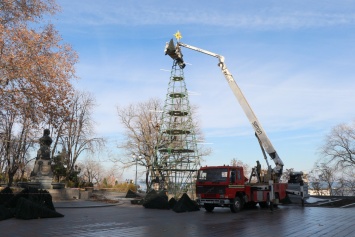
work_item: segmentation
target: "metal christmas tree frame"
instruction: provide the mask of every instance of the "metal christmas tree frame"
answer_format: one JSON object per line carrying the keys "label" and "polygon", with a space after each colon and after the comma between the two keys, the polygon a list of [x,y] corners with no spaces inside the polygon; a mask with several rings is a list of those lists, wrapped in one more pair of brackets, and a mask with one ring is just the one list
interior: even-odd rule
{"label": "metal christmas tree frame", "polygon": [[[157,149],[157,160],[155,164],[152,180],[155,185],[156,189],[167,190],[168,194],[177,197],[181,196],[184,192],[193,197],[195,190],[194,184],[197,169],[199,165],[200,158],[198,150],[195,131],[195,127],[192,118],[191,108],[189,104],[189,98],[184,75],[183,69],[185,65],[182,60],[181,56],[173,60],[173,65],[171,70],[171,74],[160,124],[160,134],[161,140]],[[175,52],[182,55],[178,48]]]}

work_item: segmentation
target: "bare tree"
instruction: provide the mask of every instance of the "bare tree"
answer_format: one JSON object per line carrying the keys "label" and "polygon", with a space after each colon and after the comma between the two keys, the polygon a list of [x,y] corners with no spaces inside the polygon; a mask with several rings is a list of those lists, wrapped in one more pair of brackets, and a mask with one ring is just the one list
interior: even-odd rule
{"label": "bare tree", "polygon": [[35,159],[27,159],[28,161],[26,165],[26,163],[23,164],[22,162],[19,166],[19,169],[18,169],[16,174],[14,176],[14,180],[21,181],[21,182],[26,181],[30,178],[30,175],[32,170],[32,166],[28,164],[29,163],[33,161]]}
{"label": "bare tree", "polygon": [[0,126],[1,136],[1,158],[4,162],[1,162],[1,171],[7,173],[8,185],[11,186],[13,182],[14,175],[17,173],[18,169],[24,169],[24,168],[30,160],[28,158],[28,152],[34,143],[34,129],[36,126],[32,124],[32,122],[27,113],[20,110],[19,111],[11,110],[0,110],[1,120]]}
{"label": "bare tree", "polygon": [[64,159],[64,163],[67,168],[67,175],[74,171],[75,165],[80,155],[85,152],[92,153],[96,152],[101,150],[105,144],[105,140],[102,138],[95,137],[92,114],[95,103],[93,96],[91,94],[84,92],[76,92],[72,100],[69,108],[70,112],[68,116],[62,121],[66,124],[62,126],[59,134],[57,134],[58,139],[58,143],[61,143],[63,148],[66,152],[66,155]]}
{"label": "bare tree", "polygon": [[321,154],[325,156],[328,160],[329,165],[331,163],[338,167],[355,167],[355,119],[352,123],[346,124],[340,124],[332,128],[331,132],[325,137],[324,144],[320,147]]}
{"label": "bare tree", "polygon": [[[120,123],[125,127],[125,142],[124,142],[118,146],[124,150],[124,154],[119,158],[114,160],[115,162],[119,162],[123,164],[125,168],[136,165],[145,167],[146,173],[145,171],[146,176],[145,180],[148,188],[150,187],[149,178],[153,168],[153,163],[157,161],[157,149],[163,139],[162,138],[162,134],[159,133],[160,127],[161,112],[163,109],[163,105],[162,101],[156,98],[151,98],[149,100],[135,104],[131,104],[125,107],[117,107],[117,112]],[[198,126],[198,122],[195,122],[194,128],[199,140],[203,139],[202,133]],[[207,155],[211,152],[210,149],[201,149],[201,156]]]}
{"label": "bare tree", "polygon": [[338,184],[334,187],[333,188],[333,195],[340,196],[346,196],[346,192],[347,182],[344,178],[339,178],[336,183]]}
{"label": "bare tree", "polygon": [[354,169],[350,168],[345,168],[341,170],[341,177],[338,182],[340,184],[336,191],[337,191],[337,195],[348,196],[354,196],[355,194],[355,173]]}
{"label": "bare tree", "polygon": [[318,163],[320,162],[316,163],[315,168],[310,172],[309,177],[310,187],[320,194],[327,194],[331,196],[334,195],[334,189],[336,188],[335,185],[338,180],[337,175],[337,171],[336,167],[329,166],[325,163]]}
{"label": "bare tree", "polygon": [[249,165],[245,163],[240,160],[238,160],[235,158],[232,159],[230,164],[233,166],[239,166],[243,167],[244,172],[244,176],[248,178],[249,178],[251,171],[251,169]]}
{"label": "bare tree", "polygon": [[81,176],[82,178],[89,186],[97,184],[101,182],[102,181],[105,174],[105,170],[100,162],[90,157],[89,157],[85,159],[84,160],[81,164],[77,164],[81,167],[82,167],[82,172]]}
{"label": "bare tree", "polygon": [[308,184],[310,184],[309,188],[313,190],[314,194],[318,195],[319,196],[324,195],[323,190],[323,188],[319,179],[320,178],[318,178],[311,176],[311,182]]}
{"label": "bare tree", "polygon": [[104,177],[101,183],[102,187],[105,188],[113,188],[122,178],[122,173],[116,168],[118,167],[114,165],[112,166],[111,166],[107,169],[106,170]]}
{"label": "bare tree", "polygon": [[124,149],[124,156],[115,160],[123,164],[125,169],[126,168],[130,167],[136,164],[146,168],[146,185],[149,186],[148,180],[150,173],[152,170],[153,163],[157,158],[156,149],[161,138],[159,134],[160,111],[162,108],[162,102],[158,99],[154,98],[147,101],[135,104],[131,104],[126,107],[117,107],[117,112],[120,122],[125,127],[125,141],[118,147]]}

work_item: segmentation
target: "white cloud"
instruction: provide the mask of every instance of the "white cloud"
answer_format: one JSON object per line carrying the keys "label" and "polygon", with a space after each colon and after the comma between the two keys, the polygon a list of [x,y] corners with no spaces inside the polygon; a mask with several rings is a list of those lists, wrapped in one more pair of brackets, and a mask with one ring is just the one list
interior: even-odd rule
{"label": "white cloud", "polygon": [[267,2],[263,1],[251,2],[247,1],[234,3],[229,1],[212,3],[208,4],[204,1],[178,1],[180,2],[142,1],[106,1],[64,1],[63,0],[58,3],[62,4],[66,17],[62,20],[67,23],[76,22],[76,24],[96,26],[110,25],[123,26],[172,25],[185,25],[196,24],[208,26],[228,27],[232,29],[239,28],[249,29],[251,28],[268,29],[303,28],[342,25],[353,25],[355,22],[355,14],[349,10],[350,5],[337,3],[320,5],[318,1],[313,3],[302,1]]}

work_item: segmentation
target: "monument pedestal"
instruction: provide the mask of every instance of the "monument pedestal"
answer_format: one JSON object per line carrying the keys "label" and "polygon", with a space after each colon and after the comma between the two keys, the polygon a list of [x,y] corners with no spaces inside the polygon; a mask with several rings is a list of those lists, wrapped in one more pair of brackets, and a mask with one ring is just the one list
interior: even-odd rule
{"label": "monument pedestal", "polygon": [[51,155],[50,147],[52,140],[49,136],[50,132],[49,129],[45,129],[42,137],[39,139],[40,143],[40,148],[37,152],[37,155],[34,167],[32,172],[31,173],[31,182],[28,183],[28,186],[30,186],[34,187],[39,186],[38,188],[43,189],[51,189],[52,187],[52,183],[53,173],[51,167],[51,162],[50,153]]}
{"label": "monument pedestal", "polygon": [[41,189],[51,189],[52,187],[52,177],[48,176],[36,176],[38,177],[34,177],[28,184],[30,187],[32,183],[34,185],[32,186],[37,186]]}
{"label": "monument pedestal", "polygon": [[34,188],[39,189],[41,184],[39,182],[33,181],[32,182],[28,182],[26,185],[26,189],[27,187],[31,188]]}
{"label": "monument pedestal", "polygon": [[55,189],[64,189],[65,187],[65,183],[56,182],[52,182],[52,188]]}

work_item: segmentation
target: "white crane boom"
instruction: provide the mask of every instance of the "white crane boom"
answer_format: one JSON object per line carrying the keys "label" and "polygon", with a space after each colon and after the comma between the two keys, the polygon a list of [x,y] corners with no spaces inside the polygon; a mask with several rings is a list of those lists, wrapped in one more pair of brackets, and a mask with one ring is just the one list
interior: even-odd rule
{"label": "white crane boom", "polygon": [[274,169],[275,173],[279,176],[281,175],[283,168],[283,163],[273,146],[266,133],[246,99],[233,77],[229,71],[224,61],[224,57],[218,54],[205,50],[189,45],[185,44],[179,41],[176,48],[180,52],[178,45],[190,49],[218,58],[219,60],[218,66],[219,66],[229,85],[234,94],[251,124],[262,144],[262,146],[269,155],[274,162],[276,166]]}

